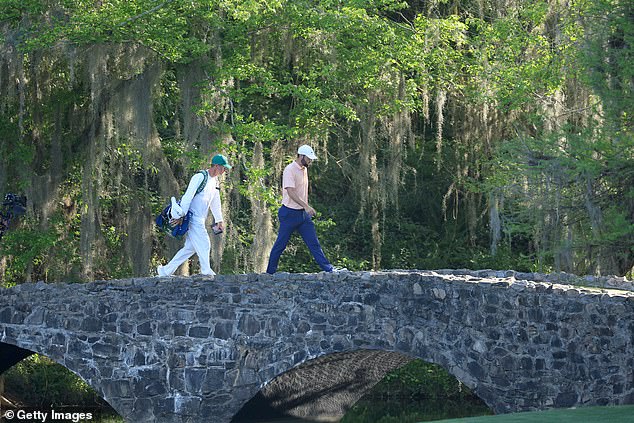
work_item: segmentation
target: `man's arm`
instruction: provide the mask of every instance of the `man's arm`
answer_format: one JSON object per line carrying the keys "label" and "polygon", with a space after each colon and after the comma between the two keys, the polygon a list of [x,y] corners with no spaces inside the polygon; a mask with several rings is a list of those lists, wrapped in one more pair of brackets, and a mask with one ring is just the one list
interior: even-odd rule
{"label": "man's arm", "polygon": [[292,200],[301,205],[308,214],[312,217],[314,217],[316,213],[315,209],[311,207],[308,203],[301,199],[299,195],[297,194],[296,189],[295,187],[290,187],[290,186],[286,188],[284,189],[286,189],[289,196]]}
{"label": "man's arm", "polygon": [[214,217],[214,221],[220,229],[224,230],[223,217],[221,207],[220,191],[216,188],[210,203],[210,209]]}

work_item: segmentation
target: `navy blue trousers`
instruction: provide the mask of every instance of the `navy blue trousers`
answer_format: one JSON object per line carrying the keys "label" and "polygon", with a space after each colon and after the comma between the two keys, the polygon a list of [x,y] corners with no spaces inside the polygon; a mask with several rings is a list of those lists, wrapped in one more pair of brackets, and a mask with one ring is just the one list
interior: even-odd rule
{"label": "navy blue trousers", "polygon": [[272,248],[270,255],[267,269],[267,273],[274,274],[277,269],[279,260],[281,255],[285,249],[292,234],[295,231],[299,232],[314,258],[321,269],[327,272],[331,272],[333,267],[326,257],[322,249],[318,240],[314,224],[309,214],[302,209],[300,210],[292,209],[282,205],[278,212],[278,216],[280,224],[278,236]]}

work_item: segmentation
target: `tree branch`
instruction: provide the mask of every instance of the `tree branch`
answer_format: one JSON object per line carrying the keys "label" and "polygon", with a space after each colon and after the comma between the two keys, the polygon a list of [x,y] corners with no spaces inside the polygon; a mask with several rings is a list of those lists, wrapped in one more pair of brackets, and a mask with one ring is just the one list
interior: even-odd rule
{"label": "tree branch", "polygon": [[151,9],[141,13],[141,14],[131,17],[128,19],[117,25],[117,27],[121,27],[127,25],[132,22],[141,18],[146,15],[153,13],[162,8],[167,4],[175,0],[167,0],[162,3],[156,6]]}

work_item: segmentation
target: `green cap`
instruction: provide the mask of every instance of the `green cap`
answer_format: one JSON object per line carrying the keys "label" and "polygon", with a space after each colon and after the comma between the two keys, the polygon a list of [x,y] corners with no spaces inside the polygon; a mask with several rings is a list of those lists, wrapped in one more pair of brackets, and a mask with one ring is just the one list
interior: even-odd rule
{"label": "green cap", "polygon": [[219,165],[223,166],[228,169],[231,169],[232,167],[228,162],[226,157],[224,155],[218,154],[212,158],[212,164],[215,165]]}

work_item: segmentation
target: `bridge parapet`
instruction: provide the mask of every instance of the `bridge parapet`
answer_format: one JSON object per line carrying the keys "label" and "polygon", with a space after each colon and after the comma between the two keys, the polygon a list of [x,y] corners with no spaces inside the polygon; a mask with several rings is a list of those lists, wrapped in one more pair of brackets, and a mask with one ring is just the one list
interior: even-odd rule
{"label": "bridge parapet", "polygon": [[496,413],[590,404],[621,404],[634,402],[634,292],[556,284],[540,280],[544,277],[516,272],[443,270],[429,271],[346,272],[335,274],[218,275],[214,281],[201,277],[143,278],[74,284],[25,284],[0,291],[0,357],[5,344],[46,355],[80,375],[129,421],[198,422],[213,416],[220,422],[229,421],[242,405],[278,376],[304,362],[334,353],[367,350],[390,351],[439,364],[476,392]]}
{"label": "bridge parapet", "polygon": [[462,276],[480,278],[496,278],[507,279],[513,281],[519,281],[542,282],[553,284],[571,285],[581,287],[611,289],[634,291],[634,281],[618,276],[595,276],[589,275],[581,276],[563,272],[548,273],[528,272],[520,272],[512,270],[496,270],[441,269],[432,272],[445,275]]}

